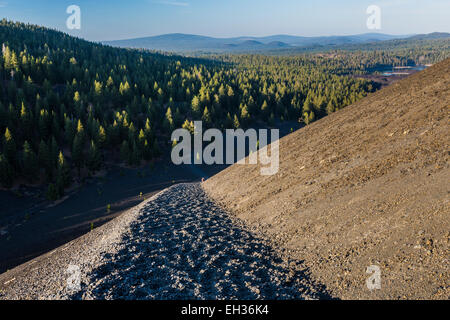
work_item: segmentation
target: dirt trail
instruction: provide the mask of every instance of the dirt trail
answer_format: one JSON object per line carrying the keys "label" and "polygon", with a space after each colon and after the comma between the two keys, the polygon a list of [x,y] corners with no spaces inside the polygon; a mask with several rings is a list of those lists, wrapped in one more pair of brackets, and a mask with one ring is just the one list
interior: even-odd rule
{"label": "dirt trail", "polygon": [[[59,299],[287,299],[307,299],[330,298],[323,287],[311,281],[303,264],[296,260],[286,261],[263,240],[247,230],[239,221],[230,219],[229,215],[210,200],[198,183],[177,185],[163,191],[144,203],[107,224],[43,257],[0,275],[0,298]],[[81,290],[75,292],[67,289],[66,283],[68,275],[66,271],[69,265],[78,265],[82,274]]]}

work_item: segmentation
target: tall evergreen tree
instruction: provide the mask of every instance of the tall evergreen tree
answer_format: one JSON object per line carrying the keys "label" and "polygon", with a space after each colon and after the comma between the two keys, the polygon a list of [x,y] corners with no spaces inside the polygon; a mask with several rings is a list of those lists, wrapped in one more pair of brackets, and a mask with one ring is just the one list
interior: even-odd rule
{"label": "tall evergreen tree", "polygon": [[73,144],[72,151],[72,160],[74,164],[78,171],[78,175],[79,177],[81,173],[81,169],[84,165],[85,160],[84,157],[84,148],[83,135],[78,133],[75,137]]}
{"label": "tall evergreen tree", "polygon": [[13,184],[14,175],[13,173],[13,169],[9,163],[8,160],[5,155],[4,155],[0,153],[0,183],[3,187],[8,188],[10,188]]}
{"label": "tall evergreen tree", "polygon": [[23,170],[24,175],[29,182],[33,182],[36,178],[39,171],[39,163],[36,155],[33,151],[30,145],[27,141],[25,141],[22,154],[23,167],[22,172]]}
{"label": "tall evergreen tree", "polygon": [[39,145],[38,156],[38,160],[39,166],[45,170],[46,176],[48,180],[51,180],[53,175],[53,168],[50,151],[47,145],[44,140],[41,140],[40,144]]}
{"label": "tall evergreen tree", "polygon": [[16,159],[16,144],[12,134],[9,129],[10,128],[6,128],[5,133],[3,139],[3,148],[4,154],[10,164],[11,164],[15,163]]}
{"label": "tall evergreen tree", "polygon": [[100,169],[101,165],[101,156],[99,151],[93,140],[91,140],[88,156],[88,167],[90,171],[94,173]]}
{"label": "tall evergreen tree", "polygon": [[62,152],[63,151],[60,151],[58,157],[57,171],[58,171],[57,175],[60,180],[60,182],[62,182],[64,188],[69,186],[72,180],[70,169],[70,168]]}

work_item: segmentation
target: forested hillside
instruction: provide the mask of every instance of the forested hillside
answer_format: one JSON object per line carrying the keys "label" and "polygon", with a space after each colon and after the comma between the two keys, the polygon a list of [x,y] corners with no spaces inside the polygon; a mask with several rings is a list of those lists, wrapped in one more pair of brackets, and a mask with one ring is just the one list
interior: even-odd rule
{"label": "forested hillside", "polygon": [[[81,40],[50,29],[2,20],[0,24],[0,42],[2,46],[0,61],[0,130],[1,134],[0,155],[0,183],[8,189],[18,183],[45,183],[49,185],[48,198],[55,199],[63,195],[64,189],[72,183],[73,178],[96,172],[102,167],[105,160],[136,165],[155,159],[170,148],[170,132],[177,127],[192,128],[192,120],[202,119],[206,126],[221,128],[232,127],[246,127],[257,121],[269,124],[275,120],[295,119],[308,123],[356,101],[375,89],[372,82],[339,76],[339,72],[329,72],[329,62],[310,57],[284,58],[257,56],[233,56],[216,59],[197,59],[132,50],[114,48]],[[344,68],[346,63],[343,59],[339,64]]]}

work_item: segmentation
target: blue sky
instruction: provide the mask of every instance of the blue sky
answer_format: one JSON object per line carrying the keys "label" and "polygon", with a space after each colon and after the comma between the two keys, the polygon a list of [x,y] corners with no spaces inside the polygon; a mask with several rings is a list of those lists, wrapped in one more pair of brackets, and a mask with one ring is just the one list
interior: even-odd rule
{"label": "blue sky", "polygon": [[[378,5],[381,9],[381,28],[378,32],[393,34],[427,33],[436,31],[450,32],[450,0],[272,0],[91,0],[0,0],[0,17],[12,20],[42,25],[58,29],[93,41],[121,39],[170,33],[188,33],[221,37],[246,36],[261,36],[277,34],[286,34],[308,36],[355,34],[373,32],[366,27],[367,15],[366,10],[369,5]],[[81,8],[81,30],[70,31],[66,27],[66,8],[73,3]]]}

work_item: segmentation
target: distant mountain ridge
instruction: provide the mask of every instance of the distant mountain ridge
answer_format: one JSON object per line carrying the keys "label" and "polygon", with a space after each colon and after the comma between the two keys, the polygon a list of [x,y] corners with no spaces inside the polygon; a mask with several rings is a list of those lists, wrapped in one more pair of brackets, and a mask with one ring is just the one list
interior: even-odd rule
{"label": "distant mountain ridge", "polygon": [[434,33],[424,34],[420,34],[410,37],[410,39],[423,40],[437,39],[450,38],[450,33],[440,32],[432,32]]}
{"label": "distant mountain ridge", "polygon": [[[400,39],[407,39],[417,35],[392,35],[379,33],[370,33],[355,35],[309,37],[285,35],[275,35],[263,37],[254,37],[248,36],[229,38],[217,38],[197,35],[177,33],[169,34],[147,37],[101,42],[104,44],[119,47],[137,48],[166,51],[181,52],[191,52],[200,51],[217,52],[240,51],[260,51],[277,49],[282,48],[293,48],[305,46],[327,46],[364,43]],[[418,35],[422,39],[429,37],[430,39],[450,37],[450,33],[434,33],[427,35]]]}

